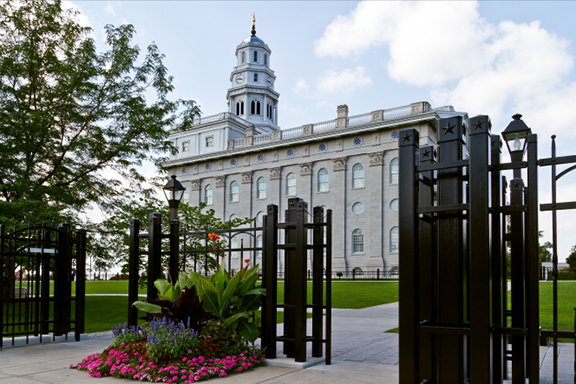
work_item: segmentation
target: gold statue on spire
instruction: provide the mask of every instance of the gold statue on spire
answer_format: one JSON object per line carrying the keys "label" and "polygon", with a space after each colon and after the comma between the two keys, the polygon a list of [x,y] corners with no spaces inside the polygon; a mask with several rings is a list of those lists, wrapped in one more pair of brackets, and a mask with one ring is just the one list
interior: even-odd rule
{"label": "gold statue on spire", "polygon": [[252,30],[251,35],[254,36],[256,35],[255,24],[255,14],[253,11],[252,16]]}

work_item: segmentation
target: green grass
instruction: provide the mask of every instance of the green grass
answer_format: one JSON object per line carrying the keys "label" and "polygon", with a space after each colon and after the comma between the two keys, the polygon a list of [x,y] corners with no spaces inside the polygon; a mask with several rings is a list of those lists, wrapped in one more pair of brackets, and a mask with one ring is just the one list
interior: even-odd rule
{"label": "green grass", "polygon": [[[560,281],[558,284],[558,330],[565,331],[575,331],[574,326],[576,299],[576,282],[570,281]],[[553,282],[541,282],[539,286],[540,290],[540,324],[543,330],[553,330]],[[572,342],[575,340],[569,339],[564,339],[561,341]]]}

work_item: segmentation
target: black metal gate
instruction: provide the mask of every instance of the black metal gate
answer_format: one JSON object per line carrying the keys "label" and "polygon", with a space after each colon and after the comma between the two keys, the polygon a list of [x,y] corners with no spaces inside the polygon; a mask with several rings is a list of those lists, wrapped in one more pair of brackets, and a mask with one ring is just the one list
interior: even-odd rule
{"label": "black metal gate", "polygon": [[[576,161],[576,156],[537,160],[537,136],[515,114],[510,131],[523,129],[525,144],[519,141],[511,163],[501,163],[502,141],[498,135],[490,135],[491,123],[487,115],[471,118],[467,127],[459,116],[440,120],[438,130],[438,163],[434,146],[419,147],[418,131],[410,128],[401,132],[399,143],[400,183],[400,331],[400,383],[500,383],[509,378],[508,361],[511,361],[511,383],[539,383],[539,336],[575,338],[574,332],[552,330],[539,332],[538,212],[538,167]],[[542,210],[551,210],[576,208],[576,203],[555,203],[555,196],[552,204],[542,205]],[[511,289],[511,303],[508,303],[507,274],[508,244],[510,249]],[[508,181],[500,174],[505,170],[513,170],[508,205],[507,200]],[[524,167],[527,175],[527,183],[521,178]],[[522,161],[527,143],[527,161]]]}
{"label": "black metal gate", "polygon": [[[39,336],[40,343],[45,338],[67,335],[71,330],[75,331],[75,340],[79,341],[84,329],[86,230],[80,230],[73,234],[69,224],[62,224],[56,228],[45,226],[32,226],[7,233],[5,227],[0,224],[0,265],[2,269],[2,280],[0,284],[0,350],[4,345],[4,338],[8,338],[13,346],[17,337],[24,337],[27,344],[31,336]],[[72,287],[75,279],[75,293],[73,296]],[[74,318],[71,317],[74,306]]]}
{"label": "black metal gate", "polygon": [[[322,207],[314,207],[312,216],[313,222],[308,222],[309,213],[307,203],[297,198],[290,198],[288,202],[284,223],[278,223],[278,206],[269,204],[264,222],[264,233],[263,286],[266,290],[266,296],[262,306],[263,319],[261,336],[262,346],[266,348],[266,359],[273,359],[277,357],[276,341],[283,341],[283,353],[297,362],[305,362],[307,358],[307,342],[312,342],[312,357],[323,357],[322,344],[325,344],[325,364],[331,364],[331,327],[332,321],[331,286],[332,272],[331,274],[332,210],[327,210],[325,218]],[[284,250],[284,303],[278,304],[277,299],[279,251]],[[309,250],[312,270],[312,304],[307,303],[307,269]],[[284,334],[278,336],[276,322],[278,308],[284,308]],[[308,308],[312,308],[312,326],[311,335],[307,334],[307,316]],[[284,230],[284,244],[279,244],[279,230]],[[324,282],[326,287],[324,304]],[[313,232],[309,241],[309,231]],[[325,309],[326,315],[322,316]]]}

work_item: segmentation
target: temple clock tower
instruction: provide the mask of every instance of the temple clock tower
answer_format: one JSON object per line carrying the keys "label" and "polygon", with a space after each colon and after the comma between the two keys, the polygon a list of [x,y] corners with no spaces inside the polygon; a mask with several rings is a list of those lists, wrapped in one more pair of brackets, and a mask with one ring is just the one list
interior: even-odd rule
{"label": "temple clock tower", "polygon": [[279,130],[278,123],[278,103],[279,93],[274,90],[275,74],[270,68],[270,61],[271,51],[267,44],[256,36],[255,17],[252,13],[252,27],[251,36],[247,37],[236,49],[237,64],[230,75],[231,85],[227,93],[227,97],[229,112],[242,118],[253,124],[257,133],[265,133]]}

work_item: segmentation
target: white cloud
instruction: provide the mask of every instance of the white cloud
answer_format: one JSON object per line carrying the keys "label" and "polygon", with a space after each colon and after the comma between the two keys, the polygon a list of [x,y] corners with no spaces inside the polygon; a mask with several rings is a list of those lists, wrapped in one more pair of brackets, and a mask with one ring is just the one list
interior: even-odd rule
{"label": "white cloud", "polygon": [[478,12],[478,2],[385,2],[363,1],[348,16],[338,16],[325,30],[324,36],[315,42],[315,53],[321,57],[357,57],[367,50],[375,48],[388,49],[389,60],[387,66],[389,77],[397,82],[423,87],[429,87],[432,103],[436,105],[452,104],[459,110],[469,111],[471,115],[482,113],[489,114],[494,122],[506,124],[514,112],[521,112],[531,127],[554,125],[555,132],[576,136],[570,125],[576,118],[576,110],[568,106],[576,104],[576,84],[563,80],[573,69],[574,58],[567,52],[568,41],[544,29],[538,21],[523,23],[504,21],[497,25],[487,22]]}
{"label": "white cloud", "polygon": [[116,13],[113,6],[111,1],[109,0],[106,5],[104,9],[105,13],[112,16],[116,16]]}
{"label": "white cloud", "polygon": [[308,90],[308,86],[307,82],[303,79],[298,79],[293,89],[294,92],[297,93],[303,92]]}
{"label": "white cloud", "polygon": [[327,72],[325,75],[318,79],[318,90],[322,93],[349,92],[355,89],[368,86],[372,84],[372,80],[366,73],[366,68],[363,66],[358,66],[353,69],[347,69],[340,73],[338,73],[332,70]]}
{"label": "white cloud", "polygon": [[88,17],[82,10],[80,6],[74,2],[66,0],[62,2],[62,9],[71,9],[75,10],[79,12],[77,15],[78,21],[81,26],[93,28]]}

